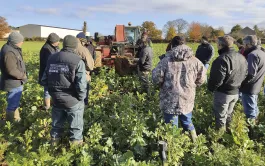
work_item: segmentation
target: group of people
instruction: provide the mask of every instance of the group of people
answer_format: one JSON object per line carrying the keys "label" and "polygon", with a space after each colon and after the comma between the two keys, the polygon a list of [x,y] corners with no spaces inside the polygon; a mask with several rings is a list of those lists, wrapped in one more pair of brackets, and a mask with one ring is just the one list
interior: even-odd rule
{"label": "group of people", "polygon": [[[59,51],[60,37],[55,33],[51,33],[48,37],[46,42],[40,51],[39,83],[44,87],[44,110],[49,110],[52,101],[53,105],[52,112],[52,127],[51,134],[52,144],[57,144],[62,136],[64,127],[64,122],[68,121],[70,125],[70,141],[75,144],[80,144],[83,140],[83,116],[85,105],[88,105],[89,84],[91,80],[90,73],[94,68],[94,60],[95,48],[91,45],[91,41],[87,41],[86,35],[82,32],[75,36],[67,35],[63,40],[63,48]],[[21,47],[25,38],[19,32],[12,32],[9,36],[6,44],[2,47],[0,55],[1,83],[0,90],[7,91],[6,121],[19,122],[21,118],[18,110],[23,89],[24,84],[27,82],[27,74],[25,64],[23,60],[22,51]],[[0,122],[5,125],[5,120]]]}
{"label": "group of people", "polygon": [[[255,125],[259,113],[258,104],[258,95],[261,89],[264,80],[265,72],[265,53],[260,41],[255,35],[246,36],[245,38],[235,41],[233,37],[226,35],[217,39],[218,56],[212,63],[209,79],[207,81],[207,71],[210,65],[210,61],[214,56],[214,48],[209,42],[207,37],[203,36],[201,42],[196,51],[195,55],[190,47],[185,44],[185,39],[180,36],[174,37],[166,49],[166,53],[160,56],[160,61],[156,67],[152,70],[152,61],[153,54],[152,50],[146,41],[143,42],[139,56],[140,59],[138,64],[140,69],[139,73],[139,77],[144,89],[148,92],[149,86],[148,74],[152,71],[152,83],[160,88],[160,108],[163,113],[165,122],[168,123],[173,122],[177,127],[179,118],[182,126],[185,131],[190,131],[192,139],[195,141],[197,136],[192,120],[192,114],[196,93],[196,87],[200,86],[205,83],[207,83],[208,90],[213,93],[213,110],[215,117],[216,130],[229,130],[229,126],[231,122],[235,103],[241,98],[248,123],[252,126]],[[238,47],[238,52],[234,47],[235,43]]]}
{"label": "group of people", "polygon": [[[152,73],[152,83],[160,88],[160,108],[163,113],[165,122],[168,123],[173,122],[174,125],[178,126],[178,117],[185,131],[190,131],[192,139],[195,141],[197,136],[192,120],[192,113],[194,106],[196,91],[196,87],[200,86],[206,82],[209,90],[214,93],[213,106],[213,111],[215,115],[217,129],[228,129],[231,121],[234,107],[240,96],[241,96],[245,114],[249,122],[255,123],[259,113],[257,104],[258,96],[262,86],[265,74],[265,53],[260,45],[256,36],[247,36],[243,39],[238,52],[233,48],[234,40],[231,36],[227,35],[218,38],[217,43],[218,52],[219,56],[214,60],[211,67],[210,76],[207,83],[207,70],[214,55],[214,49],[206,37],[202,37],[201,44],[196,51],[195,55],[190,47],[185,44],[185,39],[180,36],[174,37],[168,46],[165,54],[160,57],[160,61],[156,67],[152,70],[152,64],[153,54],[151,41],[146,34],[143,34],[141,39],[137,43],[139,47],[138,54],[139,59],[138,64],[138,74],[144,91],[150,94],[150,85],[149,74]],[[55,33],[51,33],[40,52],[39,82],[44,88],[44,103],[46,111],[50,108],[52,99],[52,127],[51,134],[52,144],[57,144],[63,134],[64,122],[68,121],[70,125],[70,142],[80,144],[83,140],[83,116],[85,105],[88,105],[89,84],[91,80],[90,73],[94,67],[94,47],[87,40],[84,33],[80,33],[76,36],[67,35],[63,40],[63,48],[59,50],[60,37]],[[23,85],[27,82],[27,74],[21,48],[24,38],[20,33],[12,32],[9,36],[7,43],[2,47],[0,55],[0,61],[1,77],[0,88],[7,92],[7,96],[6,121],[17,122],[21,120],[18,109],[23,89]]]}
{"label": "group of people", "polygon": [[213,93],[213,110],[215,117],[215,121],[216,129],[225,131],[228,130],[232,119],[234,107],[240,96],[247,120],[250,126],[254,126],[257,120],[259,114],[258,103],[258,95],[261,90],[265,74],[265,53],[256,35],[247,36],[243,39],[238,51],[234,47],[235,43],[239,45],[231,36],[225,35],[217,39],[218,57],[213,61],[208,82],[206,74],[211,60],[214,55],[214,50],[206,37],[202,37],[201,44],[198,48],[194,57],[191,47],[185,45],[184,38],[177,36],[173,38],[167,49],[167,53],[160,58],[161,60],[152,72],[152,76],[153,84],[158,85],[160,89],[160,107],[164,114],[164,119],[166,123],[173,122],[174,125],[178,125],[178,116],[184,130],[189,131],[194,142],[197,136],[192,120],[192,113],[194,106],[194,101],[196,92],[196,88],[204,83],[207,83],[208,90]]}

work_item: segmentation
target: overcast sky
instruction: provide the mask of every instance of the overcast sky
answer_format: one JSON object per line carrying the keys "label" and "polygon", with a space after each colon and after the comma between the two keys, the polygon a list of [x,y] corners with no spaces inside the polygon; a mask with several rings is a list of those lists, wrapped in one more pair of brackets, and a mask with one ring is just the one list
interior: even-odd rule
{"label": "overcast sky", "polygon": [[196,21],[217,27],[221,26],[224,27],[226,32],[229,32],[232,26],[238,23],[244,26],[254,27],[253,25],[257,24],[261,27],[265,28],[265,0],[74,0],[46,0],[42,1],[36,0],[27,0],[23,1],[19,0],[8,0],[1,2],[1,8],[0,15],[5,17],[10,25],[15,26],[19,26],[27,24],[38,24],[52,26],[57,26],[67,28],[81,29],[82,27],[83,21],[87,21],[88,29],[92,34],[95,32],[99,32],[105,35],[112,34],[116,24],[126,24],[131,21],[133,25],[139,25],[144,21],[151,21],[155,22],[158,28],[162,29],[164,25],[167,21],[182,18],[189,22]]}

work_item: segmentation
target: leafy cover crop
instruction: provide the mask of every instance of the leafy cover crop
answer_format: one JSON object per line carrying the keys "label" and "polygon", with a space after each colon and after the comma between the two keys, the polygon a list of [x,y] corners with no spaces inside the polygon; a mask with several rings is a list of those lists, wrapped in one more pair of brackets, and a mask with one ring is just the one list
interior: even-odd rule
{"label": "leafy cover crop", "polygon": [[[159,155],[158,141],[163,140],[168,143],[167,159],[168,165],[221,165],[265,165],[265,154],[264,97],[260,94],[260,123],[254,130],[250,139],[248,133],[248,127],[239,101],[235,108],[234,118],[231,127],[231,134],[226,134],[214,131],[214,117],[212,113],[212,94],[207,91],[206,85],[198,89],[196,99],[193,115],[193,121],[199,136],[196,144],[193,144],[188,134],[170,125],[165,125],[159,107],[159,93],[156,88],[152,88],[152,96],[149,97],[144,94],[139,94],[138,91],[140,86],[137,76],[118,77],[113,70],[102,69],[100,75],[92,76],[89,106],[85,111],[84,116],[84,140],[85,144],[81,147],[74,146],[70,146],[66,131],[61,144],[57,147],[51,147],[49,143],[50,139],[49,133],[51,128],[51,112],[46,112],[40,109],[43,102],[43,88],[37,83],[39,62],[38,57],[38,52],[24,52],[24,56],[29,74],[29,82],[25,85],[20,110],[23,121],[19,124],[13,124],[7,123],[5,127],[1,127],[0,132],[0,164],[14,166],[21,165],[25,166],[60,165],[101,165],[120,166],[137,165],[141,166],[150,165],[163,165]],[[158,63],[160,55],[164,53],[166,46],[165,44],[154,44],[154,66]],[[0,92],[0,107],[1,111],[0,116],[4,116],[6,104],[4,92]],[[195,52],[197,44],[190,44]]]}

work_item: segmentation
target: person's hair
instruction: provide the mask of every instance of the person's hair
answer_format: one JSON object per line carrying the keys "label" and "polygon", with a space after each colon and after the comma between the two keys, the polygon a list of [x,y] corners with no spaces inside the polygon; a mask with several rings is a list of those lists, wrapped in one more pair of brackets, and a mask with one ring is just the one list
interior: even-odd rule
{"label": "person's hair", "polygon": [[222,46],[223,47],[227,46],[227,45],[224,40],[223,37],[218,37],[218,44]]}
{"label": "person's hair", "polygon": [[171,43],[171,47],[173,48],[183,44],[185,44],[185,38],[181,36],[176,36],[172,39]]}
{"label": "person's hair", "polygon": [[219,44],[223,47],[232,47],[234,43],[234,41],[233,37],[229,36],[230,35],[226,35],[222,37],[218,37],[218,44]]}
{"label": "person's hair", "polygon": [[137,45],[141,47],[143,46],[147,46],[148,45],[148,41],[146,40],[141,39],[137,41]]}
{"label": "person's hair", "polygon": [[256,46],[257,46],[258,42],[258,40],[256,35],[250,35],[246,36],[243,40],[243,43],[247,45]]}
{"label": "person's hair", "polygon": [[206,36],[202,36],[202,40],[204,40],[208,42],[208,38]]}

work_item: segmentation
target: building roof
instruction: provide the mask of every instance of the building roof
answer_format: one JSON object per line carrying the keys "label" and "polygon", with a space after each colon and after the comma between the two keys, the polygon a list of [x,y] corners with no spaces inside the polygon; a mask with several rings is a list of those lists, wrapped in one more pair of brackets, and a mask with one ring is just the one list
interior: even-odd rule
{"label": "building roof", "polygon": [[248,27],[246,27],[239,32],[245,36],[248,35],[256,35],[256,32],[250,28]]}
{"label": "building roof", "polygon": [[34,24],[27,24],[22,26],[32,25],[45,27],[56,28],[61,29],[74,30],[79,31],[83,31],[79,29],[76,29],[66,28],[51,26],[44,25]]}

